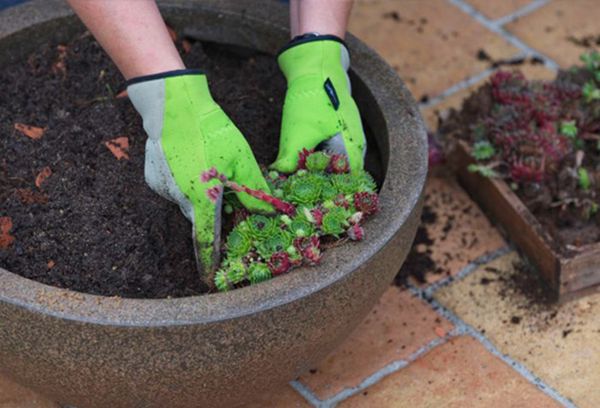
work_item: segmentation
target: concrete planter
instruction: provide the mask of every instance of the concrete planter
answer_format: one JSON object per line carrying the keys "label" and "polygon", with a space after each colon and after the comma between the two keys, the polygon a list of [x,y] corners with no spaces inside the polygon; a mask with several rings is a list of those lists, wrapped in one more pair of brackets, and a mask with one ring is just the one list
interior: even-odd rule
{"label": "concrete planter", "polygon": [[[8,376],[60,402],[81,407],[226,407],[248,400],[265,389],[280,386],[316,364],[344,339],[362,319],[389,285],[409,250],[419,219],[422,190],[426,175],[426,135],[415,102],[398,77],[377,55],[354,37],[348,36],[352,56],[354,92],[367,125],[372,129],[381,154],[385,180],[381,192],[382,211],[366,225],[368,241],[328,251],[320,268],[302,269],[259,285],[227,293],[178,299],[156,300],[117,299],[88,295],[46,286],[0,269],[0,370]],[[286,7],[269,0],[240,1],[181,0],[161,2],[168,20],[176,27],[203,39],[243,46],[273,53],[288,39]],[[0,67],[15,58],[22,58],[45,41],[65,39],[82,28],[61,0],[37,0],[0,13]]]}

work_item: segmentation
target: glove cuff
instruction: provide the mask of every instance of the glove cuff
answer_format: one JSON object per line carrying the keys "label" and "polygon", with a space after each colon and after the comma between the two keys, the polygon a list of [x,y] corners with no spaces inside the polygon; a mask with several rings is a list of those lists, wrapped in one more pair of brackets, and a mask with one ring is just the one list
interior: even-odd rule
{"label": "glove cuff", "polygon": [[345,77],[350,65],[350,60],[348,50],[343,40],[338,37],[330,35],[307,35],[293,40],[284,47],[278,56],[278,63],[287,80],[288,84],[299,78],[306,77],[315,77],[324,81],[328,78],[333,77]]}
{"label": "glove cuff", "polygon": [[199,69],[181,69],[179,70],[175,70],[159,73],[141,76],[132,78],[126,81],[125,87],[129,87],[131,85],[143,82],[172,77],[187,75],[201,75],[205,73]]}
{"label": "glove cuff", "polygon": [[287,50],[291,48],[299,45],[316,41],[324,41],[326,40],[338,42],[344,46],[348,50],[347,45],[343,39],[337,36],[333,35],[322,35],[318,33],[307,33],[300,35],[296,36],[280,49],[277,55],[278,57]]}

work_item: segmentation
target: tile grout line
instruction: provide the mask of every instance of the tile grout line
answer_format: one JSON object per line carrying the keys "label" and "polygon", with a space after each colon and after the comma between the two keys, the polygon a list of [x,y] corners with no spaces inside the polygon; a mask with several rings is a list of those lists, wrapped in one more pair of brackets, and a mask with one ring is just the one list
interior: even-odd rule
{"label": "tile grout line", "polygon": [[[463,11],[489,30],[497,34],[509,43],[528,55],[536,56],[542,59],[546,67],[554,71],[558,70],[559,66],[555,61],[540,52],[529,46],[516,36],[505,30],[501,24],[498,24],[498,20],[494,21],[490,20],[469,4],[464,1],[466,0],[446,0]],[[530,10],[532,11],[546,4],[549,0],[539,0],[539,6]],[[522,12],[519,17],[526,15],[526,12]],[[504,20],[500,19],[500,23]]]}
{"label": "tile grout line", "polygon": [[451,332],[442,337],[437,337],[411,354],[407,358],[393,361],[364,379],[360,384],[354,387],[346,388],[327,400],[322,401],[318,408],[333,408],[339,403],[357,394],[382,380],[386,377],[406,367],[423,355],[438,346],[447,342],[449,338],[455,335]]}
{"label": "tile grout line", "polygon": [[454,328],[443,337],[438,337],[421,347],[404,359],[396,360],[390,363],[368,376],[357,386],[345,388],[341,391],[333,396],[325,400],[321,400],[304,384],[297,380],[288,383],[312,405],[317,408],[333,408],[339,403],[379,382],[386,377],[406,367],[421,356],[438,346],[446,343],[449,339],[459,335],[463,332]]}
{"label": "tile grout line", "polygon": [[482,255],[471,262],[458,272],[456,275],[447,277],[431,284],[424,288],[418,288],[425,296],[430,297],[438,290],[456,281],[460,281],[474,272],[482,265],[495,260],[515,250],[510,246],[505,246]]}
{"label": "tile grout line", "polygon": [[[532,0],[534,1],[512,13],[492,21],[482,15],[475,9],[471,6],[467,4],[463,7],[454,3],[453,4],[472,17],[487,28],[499,35],[507,41],[511,42],[506,37],[507,35],[516,38],[511,34],[507,32],[502,27],[506,24],[526,15],[549,3],[552,0]],[[494,72],[495,68],[489,68],[458,82],[446,89],[438,95],[423,103],[419,103],[419,108],[423,109],[435,106],[454,94],[475,84],[488,76]],[[529,47],[520,41],[520,46],[517,46],[521,51],[509,58],[511,60],[525,57],[529,55],[536,55],[543,59],[546,66],[552,70],[557,72],[558,66],[556,62]],[[480,14],[480,19],[473,16],[474,13]],[[491,30],[490,25],[496,26]],[[463,5],[462,0],[459,0]]]}
{"label": "tile grout line", "polygon": [[522,364],[512,358],[508,355],[503,353],[486,337],[480,332],[465,322],[452,312],[432,297],[427,297],[421,289],[414,287],[410,287],[411,291],[417,296],[419,296],[431,306],[437,313],[451,322],[457,327],[459,331],[474,338],[478,341],[492,354],[501,360],[532,384],[542,392],[557,402],[568,408],[578,408],[574,403],[545,382]]}
{"label": "tile grout line", "polygon": [[[456,326],[442,338],[436,338],[410,355],[405,359],[397,360],[376,371],[363,380],[360,384],[354,387],[346,388],[327,400],[321,400],[305,385],[298,380],[288,383],[313,406],[319,408],[332,408],[340,402],[375,384],[387,376],[404,368],[419,357],[438,346],[446,343],[449,338],[459,336],[465,332],[464,328]],[[508,253],[512,250],[509,246],[505,246],[496,250],[483,255],[471,262],[453,277],[447,277],[431,285],[424,289],[417,288],[411,285],[408,288],[412,294],[418,297],[422,300],[425,300],[424,296],[430,296],[439,288],[446,286],[455,281],[462,279],[472,273],[481,265],[496,259]]]}
{"label": "tile grout line", "polygon": [[[430,99],[426,102],[417,104],[420,109],[432,107],[438,104],[450,96],[456,93],[473,85],[482,80],[494,72],[494,68],[487,68],[487,69],[456,83],[448,88],[438,95]],[[517,58],[523,54],[519,53],[512,58]]]}
{"label": "tile grout line", "polygon": [[533,0],[532,2],[515,11],[514,12],[496,19],[492,21],[495,25],[499,26],[503,26],[529,14],[534,11],[549,3],[552,0]]}

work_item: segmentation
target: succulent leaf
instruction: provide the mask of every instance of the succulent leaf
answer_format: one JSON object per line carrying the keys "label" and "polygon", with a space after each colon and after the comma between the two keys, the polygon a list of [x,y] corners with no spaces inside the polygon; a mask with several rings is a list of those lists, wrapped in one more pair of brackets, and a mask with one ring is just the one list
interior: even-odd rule
{"label": "succulent leaf", "polygon": [[259,283],[268,280],[272,278],[272,273],[268,266],[264,263],[259,262],[255,262],[250,265],[248,269],[248,275],[250,283],[253,284]]}

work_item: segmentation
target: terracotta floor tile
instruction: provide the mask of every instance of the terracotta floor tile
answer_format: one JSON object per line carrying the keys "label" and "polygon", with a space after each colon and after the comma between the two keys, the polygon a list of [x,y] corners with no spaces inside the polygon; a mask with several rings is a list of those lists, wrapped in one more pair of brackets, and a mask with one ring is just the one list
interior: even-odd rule
{"label": "terracotta floor tile", "polygon": [[483,266],[464,279],[445,288],[435,295],[436,299],[455,313],[468,324],[483,332],[500,351],[507,354],[524,365],[537,376],[581,408],[600,408],[600,297],[600,292],[566,304],[549,306],[533,302],[517,287],[536,288],[532,284],[515,286],[506,282],[523,281],[527,274],[513,265],[520,257],[514,252]]}
{"label": "terracotta floor tile", "polygon": [[500,18],[515,12],[532,2],[532,0],[466,0],[466,2],[470,4],[487,17],[493,20]]}
{"label": "terracotta floor tile", "polygon": [[458,184],[454,178],[446,177],[430,177],[427,182],[425,192],[425,205],[427,210],[434,214],[434,221],[426,224],[427,234],[433,242],[429,245],[421,244],[422,248],[416,247],[419,251],[428,252],[431,258],[435,262],[437,271],[426,275],[426,282],[431,283],[450,275],[455,275],[471,262],[481,256],[501,248],[506,245],[500,234],[490,223],[478,206]]}
{"label": "terracotta floor tile", "polygon": [[243,408],[308,408],[312,406],[298,393],[290,386],[286,385],[283,389],[272,392],[262,396],[251,403],[242,405]]}
{"label": "terracotta floor tile", "polygon": [[0,373],[0,408],[59,408],[59,405],[52,402],[4,377]]}
{"label": "terracotta floor tile", "polygon": [[[507,29],[516,35],[531,47],[547,55],[564,67],[568,67],[579,63],[579,55],[586,51],[585,47],[576,45],[570,38],[581,40],[590,37],[593,44],[600,33],[600,28],[598,24],[600,20],[600,8],[597,0],[555,0],[526,16],[508,25]],[[599,48],[597,43],[594,48]]]}
{"label": "terracotta floor tile", "polygon": [[[460,109],[464,100],[474,91],[476,90],[487,81],[487,77],[475,84],[453,94],[436,105],[421,109],[422,116],[429,130],[436,131],[438,124],[438,116],[443,117],[451,108]],[[541,65],[527,63],[517,67],[526,77],[530,79],[551,80],[556,76],[555,72]]]}
{"label": "terracotta floor tile", "polygon": [[369,376],[393,361],[404,359],[428,343],[452,329],[452,325],[438,316],[435,312],[422,301],[414,297],[406,290],[402,290],[396,287],[390,287],[373,310],[352,335],[317,368],[301,377],[301,382],[305,384],[321,399],[328,398],[347,388],[356,386]]}
{"label": "terracotta floor tile", "polygon": [[477,59],[477,53],[481,48],[494,59],[508,58],[516,54],[517,50],[500,37],[485,28],[459,9],[445,0],[404,0],[363,0],[356,3],[353,10],[349,30],[379,52],[400,75],[418,100],[425,96],[434,97],[452,85],[485,69],[487,63]]}
{"label": "terracotta floor tile", "polygon": [[339,405],[343,408],[360,407],[442,407],[446,408],[507,407],[556,407],[560,406],[503,362],[492,355],[478,342],[470,337],[459,337],[435,348],[409,366],[389,376],[378,383]]}

